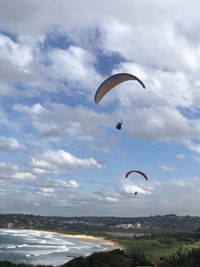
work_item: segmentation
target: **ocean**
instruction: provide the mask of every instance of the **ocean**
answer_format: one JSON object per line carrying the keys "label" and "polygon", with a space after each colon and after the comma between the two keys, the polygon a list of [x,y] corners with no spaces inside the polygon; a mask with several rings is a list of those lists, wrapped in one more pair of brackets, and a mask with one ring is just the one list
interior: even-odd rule
{"label": "ocean", "polygon": [[27,230],[20,230],[0,229],[0,261],[8,260],[15,263],[20,263],[39,264],[59,266],[69,261],[75,257],[84,256],[88,255],[94,252],[106,250],[107,248],[102,245],[93,243],[89,241],[84,241],[80,239],[74,238],[69,238],[63,237],[59,235],[55,235],[48,232]]}

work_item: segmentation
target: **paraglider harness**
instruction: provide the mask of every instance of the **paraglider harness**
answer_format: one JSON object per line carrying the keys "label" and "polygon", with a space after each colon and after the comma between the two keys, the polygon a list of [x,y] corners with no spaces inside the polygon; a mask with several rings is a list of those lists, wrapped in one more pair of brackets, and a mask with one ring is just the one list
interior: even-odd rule
{"label": "paraglider harness", "polygon": [[121,130],[122,126],[122,123],[124,122],[120,121],[117,123],[116,124],[116,129]]}

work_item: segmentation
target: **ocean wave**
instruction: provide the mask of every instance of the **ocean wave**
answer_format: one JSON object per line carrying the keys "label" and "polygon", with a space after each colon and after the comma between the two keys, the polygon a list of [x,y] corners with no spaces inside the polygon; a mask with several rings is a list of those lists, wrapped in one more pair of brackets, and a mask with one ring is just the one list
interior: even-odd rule
{"label": "ocean wave", "polygon": [[43,239],[44,240],[39,241],[39,243],[44,244],[48,243],[47,242],[47,240]]}
{"label": "ocean wave", "polygon": [[20,244],[22,245],[17,245],[18,248],[26,247],[30,247],[30,245],[26,244]]}
{"label": "ocean wave", "polygon": [[31,230],[20,230],[20,229],[18,230],[14,229],[16,230],[10,229],[0,229],[0,235],[6,235],[11,234],[12,236],[27,237],[39,238],[43,236],[47,236],[43,233],[42,235],[42,232]]}
{"label": "ocean wave", "polygon": [[[5,259],[10,260],[16,259],[16,261],[23,260],[28,263],[32,262],[43,261],[51,259],[59,262],[62,261],[66,263],[67,257],[75,257],[71,255],[88,255],[95,251],[105,250],[101,245],[89,242],[89,240],[85,241],[80,239],[70,238],[58,235],[51,233],[28,230],[17,230],[9,229],[1,230],[0,228],[0,245],[1,255],[4,255]],[[51,262],[47,262],[50,264]]]}
{"label": "ocean wave", "polygon": [[47,238],[40,240],[37,241],[41,244],[49,244],[56,245],[60,246],[61,244],[64,245],[74,245],[75,243],[64,239],[60,239],[52,237],[53,238]]}
{"label": "ocean wave", "polygon": [[64,248],[60,248],[56,250],[50,250],[46,251],[46,250],[35,251],[30,253],[31,255],[37,257],[41,256],[45,256],[55,253],[68,252],[69,250],[70,249],[66,247]]}
{"label": "ocean wave", "polygon": [[10,249],[16,248],[16,245],[9,245],[5,247],[3,246],[1,247],[5,248]]}

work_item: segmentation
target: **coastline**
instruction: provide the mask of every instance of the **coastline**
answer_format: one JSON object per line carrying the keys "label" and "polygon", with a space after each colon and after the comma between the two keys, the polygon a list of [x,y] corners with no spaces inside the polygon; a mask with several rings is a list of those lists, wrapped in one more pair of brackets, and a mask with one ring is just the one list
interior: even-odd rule
{"label": "coastline", "polygon": [[62,233],[54,231],[43,230],[29,229],[19,229],[15,228],[11,229],[5,228],[0,228],[0,230],[20,231],[35,232],[40,232],[45,233],[49,235],[55,236],[62,238],[68,238],[79,239],[83,241],[87,241],[91,243],[100,245],[104,247],[109,251],[110,250],[119,249],[124,250],[124,248],[119,244],[118,243],[111,240],[108,240],[103,237],[88,235],[80,234]]}
{"label": "coastline", "polygon": [[79,234],[71,234],[55,232],[50,232],[48,233],[53,233],[53,235],[55,235],[66,238],[72,238],[79,239],[85,241],[91,242],[92,243],[101,245],[105,247],[109,250],[120,249],[125,249],[116,242],[112,241],[113,240],[108,240],[103,237],[99,237],[87,235]]}

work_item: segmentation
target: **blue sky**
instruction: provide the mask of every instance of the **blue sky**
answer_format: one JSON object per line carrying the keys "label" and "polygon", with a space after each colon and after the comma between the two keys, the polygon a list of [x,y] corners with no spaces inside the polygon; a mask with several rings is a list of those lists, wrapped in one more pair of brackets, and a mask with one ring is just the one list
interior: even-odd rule
{"label": "blue sky", "polygon": [[[78,216],[85,215],[114,216],[143,216],[172,213],[183,215],[200,215],[199,203],[200,199],[200,77],[200,43],[199,32],[200,20],[198,12],[200,5],[197,0],[187,1],[174,0],[163,3],[158,0],[143,0],[89,1],[76,0],[72,1],[39,0],[29,1],[25,0],[5,1],[1,0],[0,21],[0,189],[0,213],[29,213],[45,215]],[[146,85],[145,91],[137,81],[129,81],[120,85],[106,96],[97,106],[94,102],[94,95],[100,84],[111,75],[120,72],[126,72],[138,76]],[[131,174],[128,179],[124,178],[125,173],[132,169],[143,170],[150,179],[147,183],[139,174]],[[123,127],[121,131],[115,130],[115,122],[123,119]],[[138,196],[133,194],[138,190]]]}

